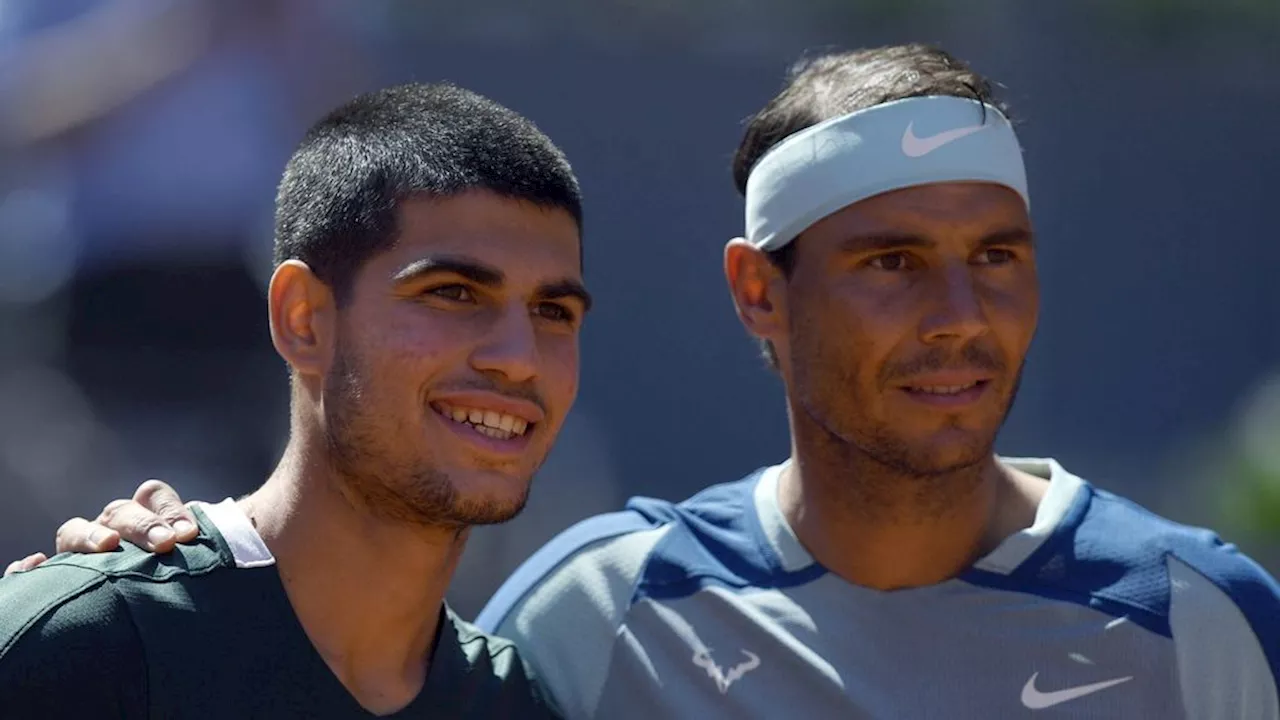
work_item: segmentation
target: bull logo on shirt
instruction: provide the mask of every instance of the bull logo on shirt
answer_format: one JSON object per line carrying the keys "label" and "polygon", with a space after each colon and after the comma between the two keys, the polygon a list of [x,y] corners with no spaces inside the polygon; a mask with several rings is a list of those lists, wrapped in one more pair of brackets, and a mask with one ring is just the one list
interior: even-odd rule
{"label": "bull logo on shirt", "polygon": [[722,694],[726,694],[730,686],[748,672],[757,668],[761,662],[759,657],[750,651],[739,650],[747,659],[726,671],[717,664],[711,656],[711,651],[708,647],[695,652],[692,659],[695,665],[704,669]]}

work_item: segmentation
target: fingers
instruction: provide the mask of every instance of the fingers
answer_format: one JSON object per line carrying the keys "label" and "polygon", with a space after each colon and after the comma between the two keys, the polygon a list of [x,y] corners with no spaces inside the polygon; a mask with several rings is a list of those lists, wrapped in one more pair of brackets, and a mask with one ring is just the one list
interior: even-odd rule
{"label": "fingers", "polygon": [[177,542],[189,542],[198,536],[198,528],[194,516],[183,504],[181,499],[171,486],[158,480],[148,480],[137,489],[132,500],[119,499],[109,502],[93,523],[83,518],[73,518],[62,525],[56,534],[56,552],[96,553],[115,549],[123,539],[152,552],[167,552],[173,549]]}
{"label": "fingers", "polygon": [[172,550],[176,543],[176,534],[167,521],[135,500],[115,500],[108,504],[95,522],[98,527],[118,533],[118,537],[149,551],[162,553]]}
{"label": "fingers", "polygon": [[120,535],[113,530],[98,523],[92,523],[83,518],[72,518],[59,527],[55,539],[55,552],[93,553],[109,551],[119,546]]}
{"label": "fingers", "polygon": [[198,535],[198,529],[194,515],[186,507],[174,488],[161,480],[152,479],[143,483],[135,493],[133,500],[152,512],[166,523],[173,531],[178,542],[189,542]]}
{"label": "fingers", "polygon": [[4,576],[8,576],[16,572],[24,572],[33,569],[48,559],[44,553],[35,553],[21,560],[10,563],[6,568],[4,572]]}

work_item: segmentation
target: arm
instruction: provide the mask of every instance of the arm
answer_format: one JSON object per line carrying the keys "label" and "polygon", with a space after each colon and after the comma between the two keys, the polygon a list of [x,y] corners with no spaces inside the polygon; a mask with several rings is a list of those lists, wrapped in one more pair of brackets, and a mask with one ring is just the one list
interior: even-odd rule
{"label": "arm", "polygon": [[17,718],[94,717],[147,718],[147,673],[141,642],[125,602],[97,571],[58,564],[52,564],[0,580],[0,665],[0,715]]}

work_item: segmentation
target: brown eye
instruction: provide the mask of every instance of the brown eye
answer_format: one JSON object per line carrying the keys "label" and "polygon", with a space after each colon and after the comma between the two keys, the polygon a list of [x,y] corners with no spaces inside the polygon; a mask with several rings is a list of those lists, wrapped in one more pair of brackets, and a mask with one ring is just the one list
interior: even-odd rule
{"label": "brown eye", "polygon": [[459,302],[470,302],[474,301],[474,297],[470,290],[462,285],[452,284],[437,287],[427,290],[425,294]]}
{"label": "brown eye", "polygon": [[564,306],[557,303],[548,302],[544,303],[540,303],[535,309],[536,314],[553,321],[571,323],[575,318],[574,313]]}
{"label": "brown eye", "polygon": [[1002,248],[990,248],[983,251],[980,256],[980,264],[993,265],[1001,265],[1013,262],[1016,258],[1013,252]]}
{"label": "brown eye", "polygon": [[877,269],[893,272],[899,271],[907,269],[908,263],[908,259],[905,253],[889,253],[872,258],[868,264]]}

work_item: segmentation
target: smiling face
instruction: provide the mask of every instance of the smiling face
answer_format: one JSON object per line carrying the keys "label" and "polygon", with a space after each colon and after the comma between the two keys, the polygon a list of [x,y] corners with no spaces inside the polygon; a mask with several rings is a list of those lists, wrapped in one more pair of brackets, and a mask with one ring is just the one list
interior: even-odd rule
{"label": "smiling face", "polygon": [[549,451],[577,392],[579,330],[590,300],[582,286],[579,229],[570,214],[479,190],[451,197],[409,200],[400,204],[397,241],[391,249],[370,258],[355,276],[349,300],[336,316],[332,362],[324,376],[321,395],[329,455],[349,487],[377,512],[404,520],[457,526],[502,522],[516,515],[524,504],[531,478]]}
{"label": "smiling face", "polygon": [[885,465],[910,475],[938,475],[989,460],[997,433],[1015,397],[1023,362],[1037,324],[1039,296],[1030,222],[1020,196],[1005,187],[979,183],[948,183],[906,188],[860,201],[815,223],[796,240],[795,263],[789,278],[752,247],[731,248],[727,266],[741,315],[752,330],[775,345],[796,423],[855,447]]}

